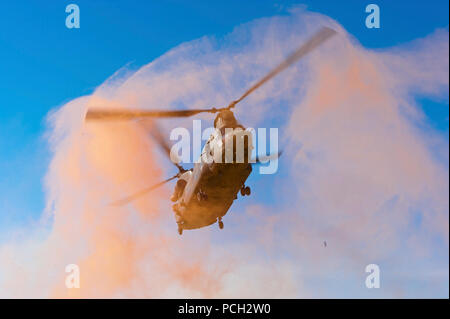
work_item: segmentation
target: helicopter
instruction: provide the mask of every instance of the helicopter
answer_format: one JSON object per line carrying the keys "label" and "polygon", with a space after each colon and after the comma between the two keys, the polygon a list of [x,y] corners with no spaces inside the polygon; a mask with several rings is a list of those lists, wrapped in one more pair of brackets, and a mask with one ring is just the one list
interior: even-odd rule
{"label": "helicopter", "polygon": [[[252,135],[237,120],[232,110],[236,105],[261,86],[336,34],[335,30],[324,26],[318,31],[306,42],[246,91],[238,99],[231,102],[228,106],[220,108],[176,110],[105,109],[95,108],[88,109],[85,117],[86,121],[137,120],[148,118],[167,118],[188,117],[203,113],[217,113],[214,122],[214,131],[204,146],[199,159],[191,169],[186,169],[171,157],[171,149],[154,124],[149,128],[149,132],[172,161],[178,169],[178,173],[171,177],[161,182],[113,203],[115,205],[124,205],[173,180],[177,179],[173,194],[170,199],[173,203],[172,207],[180,236],[186,230],[197,229],[217,223],[220,229],[225,228],[222,219],[227,213],[239,193],[243,196],[251,195],[251,188],[244,184],[252,171],[252,165],[265,162],[269,158],[261,158],[249,159],[253,146]],[[238,151],[238,144],[243,145],[243,154]],[[268,155],[277,158],[281,153]]]}

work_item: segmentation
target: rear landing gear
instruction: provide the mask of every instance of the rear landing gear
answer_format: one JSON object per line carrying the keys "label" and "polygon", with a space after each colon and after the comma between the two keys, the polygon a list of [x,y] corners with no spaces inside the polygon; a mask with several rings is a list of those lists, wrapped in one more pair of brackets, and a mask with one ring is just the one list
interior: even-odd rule
{"label": "rear landing gear", "polygon": [[178,231],[179,235],[182,235],[183,231],[183,227],[182,229],[181,225],[178,225]]}
{"label": "rear landing gear", "polygon": [[222,218],[219,218],[218,223],[220,229],[223,229],[224,228],[224,224],[222,220],[220,219]]}
{"label": "rear landing gear", "polygon": [[251,194],[251,190],[249,186],[243,186],[240,191],[241,195],[244,196],[249,196]]}

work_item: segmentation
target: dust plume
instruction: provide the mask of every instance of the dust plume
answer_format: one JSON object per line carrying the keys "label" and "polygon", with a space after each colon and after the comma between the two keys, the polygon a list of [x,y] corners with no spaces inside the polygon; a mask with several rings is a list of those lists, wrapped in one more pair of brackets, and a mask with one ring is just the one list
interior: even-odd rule
{"label": "dust plume", "polygon": [[[0,244],[0,297],[120,297],[270,297],[419,297],[409,293],[409,288],[425,285],[430,288],[420,290],[420,296],[448,297],[448,141],[430,129],[422,130],[426,119],[416,101],[417,97],[448,99],[449,47],[447,30],[442,30],[406,45],[384,50],[366,50],[335,21],[326,16],[293,9],[288,15],[260,19],[238,27],[222,39],[206,37],[180,45],[136,71],[120,70],[88,96],[78,98],[50,113],[48,138],[53,155],[45,180],[47,204],[40,226],[30,229],[26,237]],[[236,110],[236,115],[246,127],[280,127],[280,143],[286,151],[281,160],[279,175],[258,177],[257,182],[266,188],[266,194],[253,195],[261,203],[238,201],[224,219],[226,225],[223,231],[211,227],[178,235],[168,199],[171,186],[161,188],[124,207],[112,207],[109,203],[173,175],[173,167],[159,153],[157,147],[140,124],[131,122],[87,124],[82,120],[88,107],[173,108],[200,108],[225,106],[322,26],[331,26],[339,35],[248,97]],[[383,289],[373,293],[364,287],[364,266],[371,263],[380,264]],[[80,266],[80,289],[67,289],[65,267],[68,263]],[[191,119],[162,121],[165,132],[176,126],[192,127]],[[206,126],[210,118],[202,114]],[[269,204],[264,197],[274,198]]]}

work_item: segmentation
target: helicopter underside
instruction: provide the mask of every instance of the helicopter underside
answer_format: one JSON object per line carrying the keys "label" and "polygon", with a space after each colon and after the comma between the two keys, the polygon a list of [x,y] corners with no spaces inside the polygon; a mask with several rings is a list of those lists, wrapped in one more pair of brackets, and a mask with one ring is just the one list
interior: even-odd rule
{"label": "helicopter underside", "polygon": [[239,192],[243,187],[245,182],[252,170],[251,164],[247,163],[238,164],[234,163],[227,164],[223,163],[213,163],[209,165],[204,165],[199,173],[200,175],[196,185],[195,192],[185,201],[182,199],[174,205],[175,217],[180,229],[195,229],[205,227],[217,222],[221,222],[221,218],[226,214]]}

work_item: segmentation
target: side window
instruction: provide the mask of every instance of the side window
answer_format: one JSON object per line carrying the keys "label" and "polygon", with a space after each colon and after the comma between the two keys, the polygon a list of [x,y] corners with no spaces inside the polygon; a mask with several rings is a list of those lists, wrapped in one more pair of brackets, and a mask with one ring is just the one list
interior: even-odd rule
{"label": "side window", "polygon": [[202,151],[202,155],[205,154],[206,154],[206,152],[210,149],[209,144],[210,146],[211,137],[205,144],[203,149]]}
{"label": "side window", "polygon": [[209,138],[207,142],[206,142],[202,151],[201,157],[203,162],[208,163],[214,162],[213,155],[213,151],[212,141],[216,138],[216,134],[212,134]]}
{"label": "side window", "polygon": [[213,133],[209,138],[207,142],[205,143],[202,153],[202,155],[206,153],[208,150],[211,155],[210,141],[211,142],[215,137],[215,136]]}

